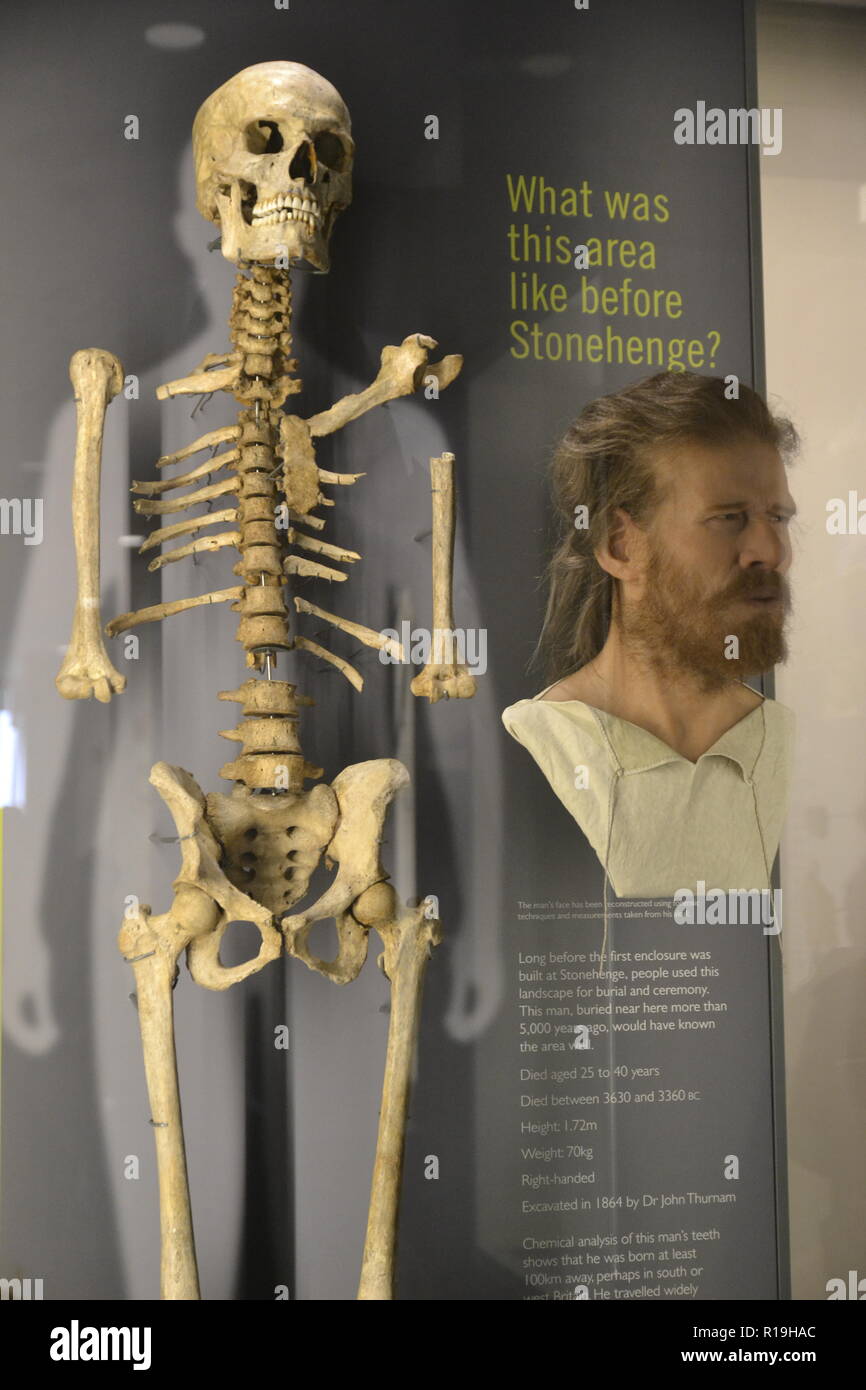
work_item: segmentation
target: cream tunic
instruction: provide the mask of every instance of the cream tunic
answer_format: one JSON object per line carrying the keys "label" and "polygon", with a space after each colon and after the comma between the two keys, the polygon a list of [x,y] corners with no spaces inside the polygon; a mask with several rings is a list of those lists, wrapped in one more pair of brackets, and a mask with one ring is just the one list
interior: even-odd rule
{"label": "cream tunic", "polygon": [[787,803],[794,727],[794,711],[768,698],[725,733],[694,764],[647,730],[578,700],[547,701],[544,692],[506,707],[501,716],[507,731],[528,749],[553,789],[588,838],[619,898],[672,898],[676,891],[705,882],[705,890],[768,889]]}

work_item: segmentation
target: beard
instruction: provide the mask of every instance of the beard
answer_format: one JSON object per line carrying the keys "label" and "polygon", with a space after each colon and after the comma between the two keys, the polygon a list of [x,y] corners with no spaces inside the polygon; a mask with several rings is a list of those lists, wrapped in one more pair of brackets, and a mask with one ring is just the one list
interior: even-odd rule
{"label": "beard", "polygon": [[[638,658],[672,679],[684,677],[696,682],[706,693],[766,671],[788,658],[784,627],[792,603],[786,579],[776,572],[744,570],[722,591],[708,594],[694,575],[682,569],[672,557],[653,546],[650,552],[645,596],[640,603],[617,606],[623,640]],[[775,594],[781,601],[778,605],[750,608],[740,601],[758,592]]]}

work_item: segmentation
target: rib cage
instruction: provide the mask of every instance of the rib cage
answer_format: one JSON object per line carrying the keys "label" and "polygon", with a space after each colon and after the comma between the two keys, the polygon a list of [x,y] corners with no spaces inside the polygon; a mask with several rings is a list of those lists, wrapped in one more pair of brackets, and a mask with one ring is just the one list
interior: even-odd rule
{"label": "rib cage", "polygon": [[[230,317],[231,353],[210,355],[190,377],[160,388],[161,396],[200,392],[203,372],[219,389],[230,390],[241,406],[236,425],[208,433],[182,449],[159,460],[159,468],[181,463],[203,450],[228,446],[194,467],[155,482],[134,482],[136,512],[156,518],[171,517],[170,523],[153,528],[140,548],[143,553],[182,539],[173,549],[165,549],[148,565],[152,571],[198,552],[233,546],[240,552],[232,571],[242,580],[239,589],[161,606],[122,616],[109,626],[115,632],[210,601],[229,601],[239,616],[237,639],[245,649],[247,666],[262,672],[279,650],[298,649],[332,660],[359,687],[353,668],[314,643],[292,635],[284,588],[292,575],[343,580],[347,574],[332,565],[359,560],[359,555],[297,528],[320,531],[326,522],[314,510],[334,503],[321,493],[321,482],[355,482],[317,468],[309,427],[300,417],[283,413],[284,401],[302,388],[292,354],[290,272],[261,265],[237,276]],[[301,791],[304,779],[322,775],[304,759],[297,737],[295,687],[286,682],[264,682],[261,692],[243,686],[250,718],[241,721],[234,737],[243,745],[238,757],[222,769],[222,775],[256,789]],[[217,499],[236,500],[234,506],[175,521],[188,508]],[[232,528],[187,540],[202,529],[227,522]],[[178,498],[164,495],[198,482],[205,484]],[[260,699],[268,706],[279,688],[279,709],[259,709]],[[378,639],[369,629],[347,624],[350,630]],[[211,475],[229,469],[226,479],[212,483]]]}

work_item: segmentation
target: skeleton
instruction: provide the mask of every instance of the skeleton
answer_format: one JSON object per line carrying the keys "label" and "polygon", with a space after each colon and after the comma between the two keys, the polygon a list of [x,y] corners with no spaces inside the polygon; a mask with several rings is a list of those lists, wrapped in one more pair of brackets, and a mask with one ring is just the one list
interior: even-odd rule
{"label": "skeleton", "polygon": [[[105,626],[109,637],[208,603],[227,603],[241,615],[237,635],[254,675],[218,698],[241,705],[241,722],[223,735],[241,746],[220,773],[235,784],[231,794],[204,794],[188,771],[157,762],[149,777],[173,816],[183,857],[170,910],[155,916],[145,904],[129,910],[117,942],[134,971],[145,1068],[156,1146],[160,1197],[162,1298],[199,1299],[174,1040],[172,990],[184,950],[192,979],[209,990],[224,990],[257,972],[285,950],[337,984],[350,983],[365,964],[371,928],[384,944],[379,963],[391,985],[391,1014],[372,1188],[358,1298],[392,1299],[397,1218],[411,1069],[426,962],[442,931],[430,898],[413,907],[400,902],[379,857],[388,804],[409,776],[401,762],[385,757],[348,766],[328,784],[304,757],[298,735],[299,710],[316,702],[272,674],[278,652],[301,651],[332,664],[360,691],[364,679],[349,662],[292,629],[284,589],[307,576],[342,582],[359,554],[321,539],[326,519],[316,513],[336,504],[321,488],[353,486],[362,475],[332,473],[316,465],[314,443],[374,407],[431,383],[444,390],[461,370],[460,356],[428,361],[435,340],[418,333],[382,350],[379,374],[368,388],[305,420],[282,409],[299,387],[291,335],[291,264],[305,260],[319,272],[329,269],[329,240],[336,217],[351,201],[353,146],[348,111],[333,86],[298,63],[272,62],[246,69],[214,92],[197,113],[193,133],[198,210],[220,226],[222,255],[239,266],[230,318],[231,350],[206,357],[190,375],[157,388],[158,398],[227,391],[241,404],[236,424],[211,431],[156,464],[182,472],[133,485],[138,513],[158,519],[140,551],[156,551],[150,570],[223,546],[237,550],[236,586],[123,614]],[[108,700],[126,686],[104,650],[99,612],[99,479],[104,410],[123,384],[123,368],[112,354],[92,348],[75,354],[69,367],[79,411],[72,503],[79,589],[70,646],[55,684],[63,697]],[[434,645],[434,659],[412,683],[413,692],[433,700],[471,697],[475,680],[452,656],[451,568],[454,526],[453,454],[432,460]],[[292,594],[294,613],[314,616],[401,661],[399,642]],[[219,959],[227,927],[238,921],[253,923],[261,936],[257,956],[229,969]],[[311,952],[308,938],[316,922],[334,919],[338,953],[327,962]],[[337,872],[315,902],[304,905],[313,873],[321,861]],[[173,521],[189,507],[219,499],[219,509]],[[187,461],[204,452],[205,460],[190,468]]]}

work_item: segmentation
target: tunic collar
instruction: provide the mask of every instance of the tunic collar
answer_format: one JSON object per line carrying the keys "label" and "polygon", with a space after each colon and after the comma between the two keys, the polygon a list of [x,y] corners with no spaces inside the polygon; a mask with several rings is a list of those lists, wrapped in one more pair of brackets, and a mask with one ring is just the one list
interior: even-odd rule
{"label": "tunic collar", "polygon": [[[746,784],[751,782],[765,739],[764,698],[761,705],[752,710],[729,729],[694,762],[672,748],[661,739],[644,728],[580,701],[543,701],[545,705],[580,706],[594,717],[614,754],[614,763],[626,774],[640,773],[668,763],[682,763],[696,769],[705,758],[725,757],[737,765]],[[540,694],[534,701],[542,699]]]}

